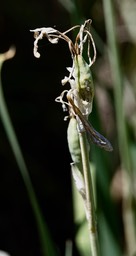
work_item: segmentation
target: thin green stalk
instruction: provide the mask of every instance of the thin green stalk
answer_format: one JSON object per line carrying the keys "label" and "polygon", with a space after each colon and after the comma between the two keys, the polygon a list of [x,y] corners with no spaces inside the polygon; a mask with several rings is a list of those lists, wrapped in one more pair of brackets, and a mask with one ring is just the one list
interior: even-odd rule
{"label": "thin green stalk", "polygon": [[3,93],[1,77],[1,71],[4,60],[3,58],[0,58],[0,117],[2,121],[4,127],[10,144],[14,155],[18,166],[25,185],[26,187],[30,202],[35,218],[36,221],[40,239],[42,251],[44,256],[52,256],[56,255],[56,254],[53,248],[53,245],[50,238],[47,227],[44,221],[36,196],[27,168],[21,150],[11,121],[6,104]]}
{"label": "thin green stalk", "polygon": [[118,133],[119,147],[122,160],[124,167],[128,170],[126,171],[131,172],[131,167],[129,153],[127,137],[125,121],[123,103],[123,83],[121,67],[118,51],[117,43],[116,41],[115,22],[114,18],[115,14],[113,12],[112,1],[110,0],[103,0],[104,5],[105,17],[106,27],[109,46],[109,54],[111,66],[112,74],[114,85],[114,95],[116,112],[116,116]]}
{"label": "thin green stalk", "polygon": [[85,185],[86,203],[86,207],[87,211],[86,212],[88,224],[90,240],[91,246],[92,256],[98,256],[99,254],[98,238],[96,222],[95,208],[94,197],[92,181],[92,177],[91,176],[89,159],[88,142],[86,136],[86,132],[82,132],[84,133],[79,133],[79,137],[81,152],[82,164],[82,168],[84,179]]}
{"label": "thin green stalk", "polygon": [[[116,39],[115,24],[115,14],[113,6],[113,0],[103,0],[104,9],[105,15],[105,20],[108,40],[109,48],[109,54],[111,66],[114,85],[114,94],[115,102],[116,116],[118,136],[120,156],[123,170],[125,172],[123,178],[123,193],[124,191],[123,200],[123,211],[124,225],[128,255],[132,255],[135,249],[136,238],[135,235],[135,225],[132,206],[132,195],[131,191],[132,185],[131,186],[132,178],[132,174],[130,157],[129,152],[129,146],[127,138],[126,126],[123,105],[123,81],[121,68]],[[127,178],[127,185],[128,189],[126,192],[126,176]]]}

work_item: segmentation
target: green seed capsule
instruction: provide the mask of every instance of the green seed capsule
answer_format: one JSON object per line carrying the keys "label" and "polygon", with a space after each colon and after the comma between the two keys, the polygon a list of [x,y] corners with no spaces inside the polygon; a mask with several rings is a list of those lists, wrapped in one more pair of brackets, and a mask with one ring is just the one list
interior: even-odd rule
{"label": "green seed capsule", "polygon": [[74,59],[74,64],[75,68],[74,73],[75,79],[75,83],[77,87],[76,89],[78,90],[79,94],[83,101],[85,101],[91,103],[93,102],[94,92],[94,87],[92,79],[92,77],[89,65],[87,64],[81,55],[76,55]]}
{"label": "green seed capsule", "polygon": [[75,118],[73,117],[72,117],[69,122],[68,128],[67,131],[67,135],[68,145],[71,156],[72,159],[75,164],[80,163],[81,163],[81,154],[79,142],[79,137],[77,129],[77,122]]}

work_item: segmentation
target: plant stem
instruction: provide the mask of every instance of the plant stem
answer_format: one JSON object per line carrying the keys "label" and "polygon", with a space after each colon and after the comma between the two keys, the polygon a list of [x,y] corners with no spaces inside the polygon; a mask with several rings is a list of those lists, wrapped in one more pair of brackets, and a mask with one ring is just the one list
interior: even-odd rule
{"label": "plant stem", "polygon": [[90,169],[89,157],[88,142],[86,136],[86,132],[81,132],[83,133],[79,133],[79,137],[81,152],[82,163],[83,173],[85,185],[86,203],[86,215],[88,223],[89,232],[92,255],[93,256],[98,256],[99,254],[98,238],[96,222],[95,210],[94,195],[93,190],[92,179]]}
{"label": "plant stem", "polygon": [[[123,173],[123,214],[125,234],[127,247],[127,254],[132,255],[134,251],[136,239],[135,234],[135,225],[132,206],[132,195],[131,190],[133,182],[131,166],[131,162],[129,152],[129,143],[128,145],[126,126],[123,105],[123,89],[122,91],[123,84],[122,73],[121,68],[116,39],[115,26],[115,14],[113,6],[112,0],[103,0],[104,9],[107,34],[109,46],[109,54],[111,66],[114,85],[114,93],[116,113],[117,127],[118,132],[119,148],[122,167]],[[127,178],[127,192],[126,189],[126,176]]]}

